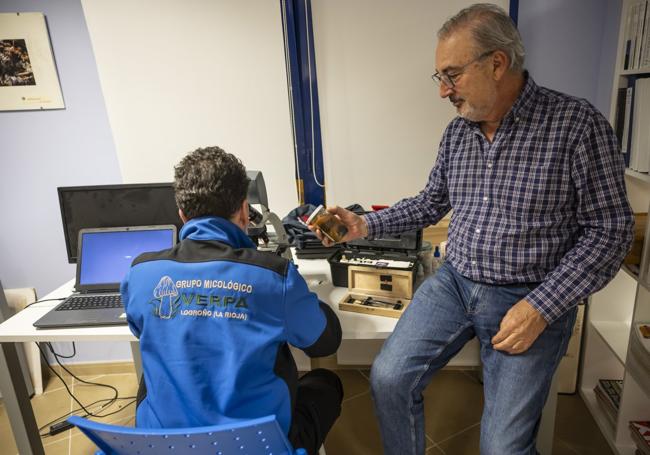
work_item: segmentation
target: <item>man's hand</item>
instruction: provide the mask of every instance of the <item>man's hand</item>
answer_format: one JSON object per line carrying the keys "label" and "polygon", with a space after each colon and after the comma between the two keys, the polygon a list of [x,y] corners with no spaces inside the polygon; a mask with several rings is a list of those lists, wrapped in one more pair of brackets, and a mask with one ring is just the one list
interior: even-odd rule
{"label": "man's hand", "polygon": [[541,333],[546,329],[547,323],[541,315],[529,302],[524,299],[515,304],[506,314],[503,318],[500,324],[500,330],[492,339],[493,348],[500,351],[504,351],[510,354],[520,354],[528,350]]}
{"label": "man's hand", "polygon": [[[346,242],[368,236],[368,228],[364,218],[346,209],[336,206],[328,206],[327,211],[338,217],[343,223],[347,227],[348,231],[341,241]],[[331,246],[335,244],[330,239],[323,235],[321,231],[314,225],[308,225],[308,228],[315,233],[325,246]]]}

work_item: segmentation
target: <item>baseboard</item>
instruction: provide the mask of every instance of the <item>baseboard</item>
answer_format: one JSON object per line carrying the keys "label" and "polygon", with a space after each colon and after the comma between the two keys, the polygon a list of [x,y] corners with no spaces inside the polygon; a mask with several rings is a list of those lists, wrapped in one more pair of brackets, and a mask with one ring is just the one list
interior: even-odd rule
{"label": "baseboard", "polygon": [[[133,362],[83,362],[85,363],[64,364],[65,367],[72,373],[77,376],[101,375],[112,374],[135,374],[135,367]],[[66,374],[59,365],[52,365],[53,369],[62,375]]]}

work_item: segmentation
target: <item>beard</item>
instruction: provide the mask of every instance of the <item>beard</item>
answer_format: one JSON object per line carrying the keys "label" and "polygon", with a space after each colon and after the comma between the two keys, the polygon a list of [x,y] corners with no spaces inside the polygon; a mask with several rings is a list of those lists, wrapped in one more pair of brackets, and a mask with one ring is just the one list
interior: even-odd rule
{"label": "beard", "polygon": [[459,116],[467,120],[474,122],[480,122],[486,120],[496,103],[497,99],[497,94],[495,89],[491,89],[487,92],[483,92],[481,101],[475,104],[466,100],[466,99],[458,97],[450,97],[450,100],[455,107]]}

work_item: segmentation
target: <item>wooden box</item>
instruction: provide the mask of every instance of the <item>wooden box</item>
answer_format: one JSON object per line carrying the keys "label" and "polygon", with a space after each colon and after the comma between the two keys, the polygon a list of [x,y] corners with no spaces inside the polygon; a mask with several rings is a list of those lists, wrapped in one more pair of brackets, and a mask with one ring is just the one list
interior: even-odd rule
{"label": "wooden box", "polygon": [[378,269],[373,267],[357,266],[348,266],[348,292],[339,303],[339,310],[390,317],[399,318],[411,301],[413,293],[413,270]]}

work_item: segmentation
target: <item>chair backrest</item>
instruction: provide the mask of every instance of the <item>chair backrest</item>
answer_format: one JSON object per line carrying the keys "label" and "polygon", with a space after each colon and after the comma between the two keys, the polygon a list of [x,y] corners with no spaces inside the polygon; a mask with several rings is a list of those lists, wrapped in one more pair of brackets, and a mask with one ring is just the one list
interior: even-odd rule
{"label": "chair backrest", "polygon": [[147,429],[104,424],[92,421],[76,416],[72,416],[67,420],[77,427],[107,455],[202,455],[206,454],[219,455],[307,455],[303,449],[294,450],[279,425],[274,415],[231,424],[191,428],[169,429]]}

